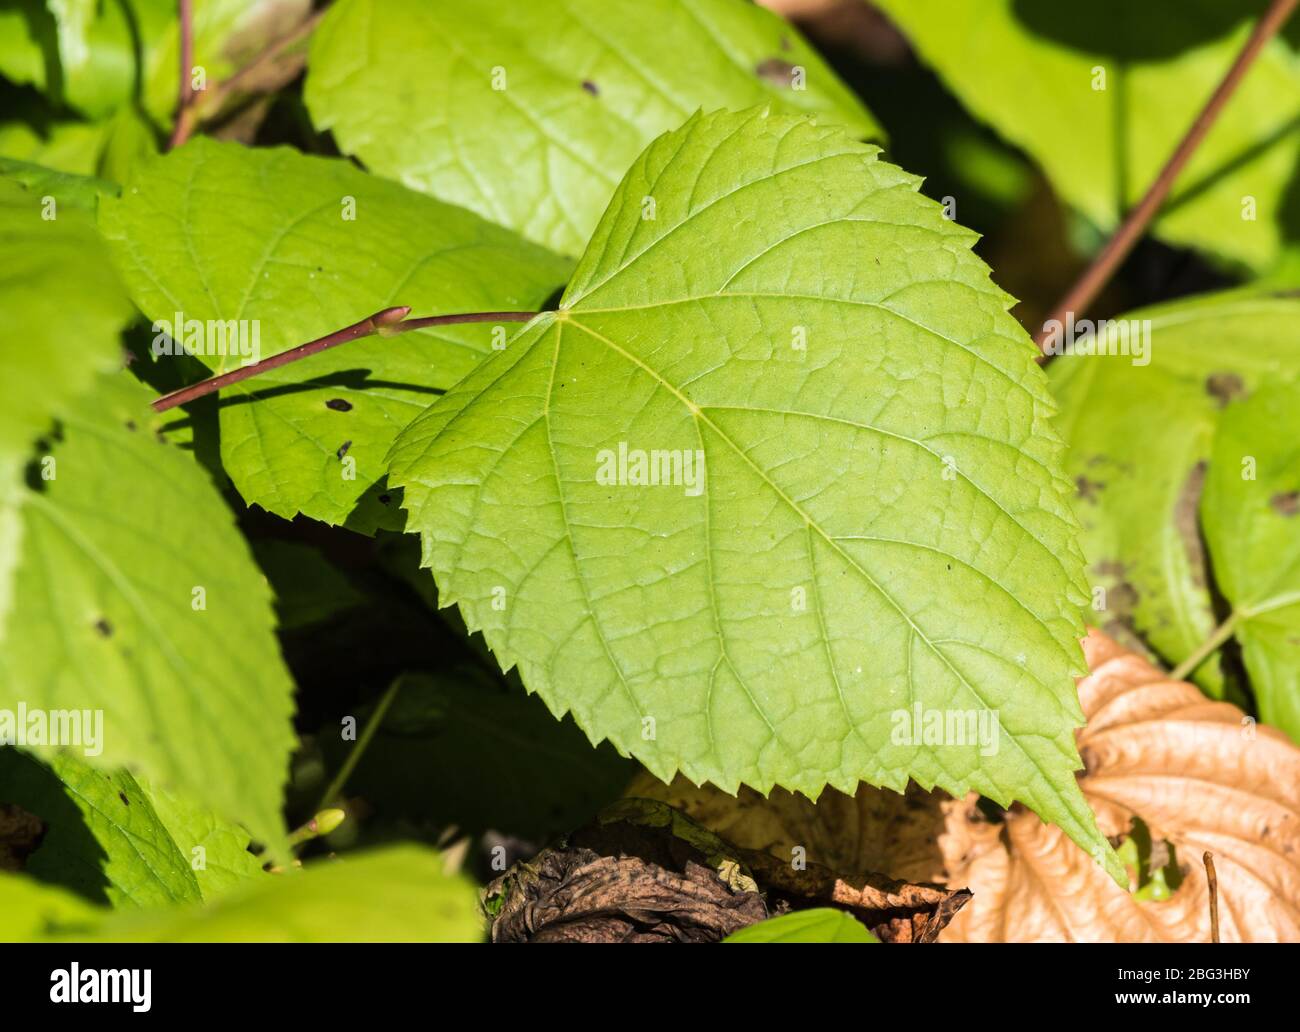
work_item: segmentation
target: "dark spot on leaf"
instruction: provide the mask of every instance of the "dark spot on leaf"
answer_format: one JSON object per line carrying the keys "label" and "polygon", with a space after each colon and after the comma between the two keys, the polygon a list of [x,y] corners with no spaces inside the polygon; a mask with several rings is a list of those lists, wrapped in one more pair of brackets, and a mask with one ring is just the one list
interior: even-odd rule
{"label": "dark spot on leaf", "polygon": [[1242,378],[1233,372],[1220,372],[1209,375],[1205,382],[1206,392],[1215,399],[1220,408],[1226,407],[1230,403],[1244,396],[1246,392]]}
{"label": "dark spot on leaf", "polygon": [[120,800],[125,806],[129,806],[129,800],[124,792],[119,791],[118,795]]}
{"label": "dark spot on leaf", "polygon": [[1300,491],[1281,492],[1274,494],[1270,500],[1270,507],[1278,514],[1285,517],[1294,517],[1300,510]]}
{"label": "dark spot on leaf", "polygon": [[1089,480],[1084,474],[1075,478],[1077,497],[1083,500],[1096,504],[1099,492],[1106,487],[1104,482]]}
{"label": "dark spot on leaf", "polygon": [[1113,618],[1124,619],[1129,617],[1134,613],[1140,597],[1139,593],[1133,584],[1128,581],[1122,581],[1107,591],[1106,600],[1106,608],[1111,613]]}
{"label": "dark spot on leaf", "polygon": [[391,496],[386,493],[378,495],[378,501],[384,505],[388,505],[391,500]]}
{"label": "dark spot on leaf", "polygon": [[581,86],[586,92],[593,96],[599,96],[600,91],[596,83],[590,80],[583,80]]}
{"label": "dark spot on leaf", "polygon": [[787,52],[791,49],[791,45],[789,37],[783,34],[780,39],[780,46],[781,50]]}
{"label": "dark spot on leaf", "polygon": [[127,420],[124,425],[127,430],[134,432],[137,428],[136,423],[132,420]]}
{"label": "dark spot on leaf", "polygon": [[757,75],[774,86],[786,88],[791,87],[794,67],[790,62],[780,58],[773,57],[766,59],[758,64],[755,69]]}
{"label": "dark spot on leaf", "polygon": [[343,412],[351,411],[353,407],[351,403],[342,398],[333,398],[325,402],[326,407],[334,411]]}
{"label": "dark spot on leaf", "polygon": [[341,460],[345,457],[352,443],[349,439],[341,445],[337,451],[337,457]]}
{"label": "dark spot on leaf", "polygon": [[110,622],[105,617],[100,617],[94,624],[95,630],[102,636],[106,638],[113,634],[113,628]]}

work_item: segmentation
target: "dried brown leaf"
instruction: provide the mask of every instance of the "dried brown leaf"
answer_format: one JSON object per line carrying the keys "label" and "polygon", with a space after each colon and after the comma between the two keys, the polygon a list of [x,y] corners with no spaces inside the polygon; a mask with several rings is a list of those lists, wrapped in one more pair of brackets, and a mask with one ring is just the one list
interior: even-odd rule
{"label": "dried brown leaf", "polygon": [[818,864],[776,859],[767,853],[736,847],[664,803],[647,799],[627,799],[606,810],[595,822],[505,873],[484,891],[485,906],[493,916],[491,937],[494,942],[591,941],[664,941],[713,942],[769,916],[812,907],[834,906],[854,914],[883,942],[932,942],[969,898],[969,893],[897,881],[875,873],[845,878]]}
{"label": "dried brown leaf", "polygon": [[640,774],[628,789],[628,795],[662,800],[679,809],[709,829],[743,848],[761,851],[788,862],[801,856],[849,878],[882,871],[896,878],[917,883],[941,883],[946,879],[938,839],[945,829],[944,793],[926,793],[912,783],[905,794],[864,787],[853,797],[828,788],[814,804],[804,796],[777,788],[767,798],[744,786],[736,797],[710,786],[696,786],[681,776],[668,786],[647,773]]}
{"label": "dried brown leaf", "polygon": [[1256,724],[1233,705],[1208,700],[1191,683],[1170,681],[1165,673],[1095,630],[1084,643],[1092,673],[1079,683],[1080,700],[1089,723],[1076,736],[1086,768],[1079,781],[1105,833],[1117,837],[1127,834],[1135,817],[1145,822],[1154,838],[1172,846],[1185,878],[1170,900],[1156,902],[1140,900],[1113,883],[1095,863],[1054,828],[1017,808],[1000,824],[985,820],[971,799],[948,805],[947,832],[939,839],[951,880],[970,885],[976,898],[942,934],[943,941],[1210,941],[1210,921],[1203,851],[1214,853],[1218,875],[1222,941],[1300,941],[1300,751],[1282,733]]}

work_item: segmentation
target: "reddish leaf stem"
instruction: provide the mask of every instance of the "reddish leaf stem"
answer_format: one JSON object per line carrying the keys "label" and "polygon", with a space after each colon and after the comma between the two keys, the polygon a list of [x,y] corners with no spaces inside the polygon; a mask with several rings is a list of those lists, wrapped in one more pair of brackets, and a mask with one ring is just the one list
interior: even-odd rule
{"label": "reddish leaf stem", "polygon": [[378,333],[386,336],[441,325],[489,322],[526,322],[539,313],[509,311],[453,314],[406,320],[410,306],[398,306],[384,309],[352,325],[257,362],[204,380],[159,397],[151,404],[155,411],[162,412],[215,392],[232,384],[249,379],[269,370],[283,366],[344,343]]}
{"label": "reddish leaf stem", "polygon": [[[1262,49],[1292,14],[1299,0],[1274,0],[1257,23],[1248,40],[1168,161],[1136,207],[1132,209],[1119,228],[1061,301],[1034,338],[1041,350],[1049,335],[1047,325],[1054,321],[1063,324],[1069,312],[1079,313],[1089,305],[1109,281],[1140,238],[1166,198],[1180,173],[1217,118]],[[1044,354],[1038,360],[1043,363],[1051,357]]]}
{"label": "reddish leaf stem", "polygon": [[194,100],[194,92],[192,88],[193,62],[193,33],[192,0],[178,0],[178,14],[180,41],[180,60],[177,117],[168,145],[168,150],[177,146],[184,140],[183,129],[185,125],[185,115],[192,107]]}
{"label": "reddish leaf stem", "polygon": [[1218,887],[1216,871],[1212,852],[1206,850],[1203,855],[1203,861],[1207,876],[1209,907],[1211,926],[1211,942],[1220,943],[1218,901]]}

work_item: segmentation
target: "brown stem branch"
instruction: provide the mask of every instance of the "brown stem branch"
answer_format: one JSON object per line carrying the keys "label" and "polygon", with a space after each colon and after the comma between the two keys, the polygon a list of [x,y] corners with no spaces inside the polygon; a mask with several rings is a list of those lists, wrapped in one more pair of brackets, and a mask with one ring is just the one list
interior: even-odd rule
{"label": "brown stem branch", "polygon": [[1217,878],[1212,852],[1204,851],[1203,858],[1207,876],[1211,930],[1211,939],[1213,943],[1220,943]]}
{"label": "brown stem branch", "polygon": [[[285,52],[312,34],[326,13],[324,6],[312,14],[289,31],[271,42],[249,62],[201,95],[188,91],[189,75],[183,76],[181,101],[175,126],[167,148],[172,149],[187,141],[200,122],[200,106],[212,112],[219,110],[226,100],[249,80],[254,79]],[[190,0],[181,0],[183,18]]]}
{"label": "brown stem branch", "polygon": [[385,308],[352,325],[257,362],[198,382],[159,397],[151,404],[154,410],[160,412],[182,405],[236,383],[249,379],[269,370],[275,369],[344,343],[379,333],[386,336],[441,325],[489,322],[526,322],[539,313],[509,311],[453,314],[405,320],[410,310],[409,305]]}
{"label": "brown stem branch", "polygon": [[192,87],[193,65],[193,23],[192,0],[178,0],[178,15],[180,42],[180,73],[176,122],[168,143],[169,150],[183,142],[182,130],[185,123],[185,114],[193,106],[194,92]]}
{"label": "brown stem branch", "polygon": [[[1263,48],[1292,14],[1299,0],[1274,0],[1256,24],[1247,42],[1153,183],[1094,260],[1058,304],[1035,337],[1035,343],[1042,349],[1049,335],[1048,325],[1054,321],[1063,325],[1068,313],[1084,310],[1106,285],[1142,235],[1167,197],[1174,183]],[[1051,356],[1044,355],[1038,360],[1045,361]]]}

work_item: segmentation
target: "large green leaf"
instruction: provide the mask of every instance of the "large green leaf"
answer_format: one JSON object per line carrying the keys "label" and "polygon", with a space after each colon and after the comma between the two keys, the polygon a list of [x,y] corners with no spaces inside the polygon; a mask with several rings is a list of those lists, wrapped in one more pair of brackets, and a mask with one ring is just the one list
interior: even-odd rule
{"label": "large green leaf", "polygon": [[463,876],[445,874],[443,857],[426,849],[404,846],[309,864],[302,872],[266,877],[205,906],[169,908],[138,913],[113,913],[84,905],[77,898],[18,875],[0,874],[0,940],[42,940],[126,942],[476,942],[484,937],[474,886]]}
{"label": "large green leaf", "polygon": [[64,172],[88,176],[98,174],[100,159],[106,140],[106,124],[94,125],[74,120],[61,120],[44,125],[39,131],[23,120],[0,121],[0,153],[11,159],[21,160]]}
{"label": "large green leaf", "polygon": [[861,923],[845,912],[830,908],[814,908],[767,919],[741,929],[722,940],[727,943],[879,943],[878,939]]}
{"label": "large green leaf", "polygon": [[[144,163],[118,201],[104,201],[99,220],[136,302],[151,320],[247,320],[256,321],[263,358],[362,320],[380,308],[407,303],[419,314],[537,309],[570,272],[570,264],[479,217],[363,173],[347,162],[303,156],[288,149],[256,150],[199,139],[165,157]],[[222,464],[246,502],[288,518],[300,513],[335,524],[351,520],[362,530],[392,523],[397,507],[381,487],[384,456],[398,430],[491,350],[493,327],[485,324],[356,341],[248,380],[224,391],[220,415]],[[202,357],[214,371],[222,371],[240,358]]]}
{"label": "large green leaf", "polygon": [[[677,770],[728,789],[787,787],[815,797],[827,783],[850,793],[860,780],[903,790],[909,777],[960,794],[972,788],[1000,801],[1022,800],[1099,855],[1111,856],[1075,783],[1074,727],[1082,721],[1071,677],[1082,671],[1079,609],[1086,588],[1047,391],[1030,343],[970,247],[973,237],[917,192],[917,181],[838,129],[760,110],[697,117],[655,142],[629,170],[556,312],[542,314],[399,435],[390,463],[445,604],[459,603],[471,630],[481,629],[505,669],[517,664],[526,685],[597,738],[608,738],[667,782]],[[927,745],[894,734],[912,706],[999,721],[996,749],[967,744]],[[600,470],[621,448],[677,454],[676,486],[611,485]],[[643,219],[644,196],[655,197],[656,219]]]}
{"label": "large green leaf", "polygon": [[864,138],[881,136],[877,123],[798,33],[772,13],[745,0],[498,0],[468,9],[453,0],[340,0],[318,30],[310,56],[305,98],[318,128],[331,130],[340,147],[378,173],[468,208],[566,254],[580,254],[620,178],[645,145],[699,109],[742,108],[767,101],[780,110],[821,115]]}
{"label": "large green leaf", "polygon": [[[1058,423],[1069,445],[1067,471],[1075,483],[1075,508],[1083,528],[1083,545],[1093,583],[1107,591],[1095,618],[1100,625],[1116,619],[1136,631],[1172,666],[1188,656],[1210,633],[1217,622],[1208,588],[1209,573],[1197,521],[1198,505],[1215,426],[1223,410],[1269,377],[1294,374],[1300,363],[1300,339],[1293,330],[1300,315],[1300,300],[1293,296],[1234,292],[1166,305],[1122,316],[1138,333],[1149,319],[1149,351],[1134,365],[1134,355],[1063,355],[1049,366],[1051,385],[1062,410]],[[1196,680],[1215,695],[1222,695],[1224,680],[1217,662],[1201,666]]]}
{"label": "large green leaf", "polygon": [[89,203],[88,179],[51,175],[38,168],[7,163],[0,170],[0,356],[0,645],[12,596],[12,576],[21,545],[21,473],[32,443],[101,373],[117,365],[120,334],[132,310],[89,215],[83,208]]}
{"label": "large green leaf", "polygon": [[273,634],[269,590],[205,471],[189,456],[161,441],[144,389],[119,373],[82,395],[61,418],[61,440],[48,450],[54,476],[23,492],[20,514],[22,533],[14,581],[15,597],[0,653],[0,708],[103,710],[103,749],[91,762],[105,767],[134,766],[247,826],[261,841],[278,846],[282,830],[279,808],[290,746],[291,685]]}
{"label": "large green leaf", "polygon": [[248,836],[238,828],[170,793],[146,790],[128,771],[98,771],[73,752],[55,753],[47,766],[17,749],[0,749],[0,802],[17,805],[43,823],[41,845],[27,858],[23,870],[32,877],[76,891],[88,900],[108,902],[116,907],[142,907],[197,902],[245,879],[261,875],[260,864],[247,850]]}
{"label": "large green leaf", "polygon": [[[877,0],[935,70],[972,111],[1039,162],[1062,197],[1103,228],[1110,228],[1150,185],[1240,50],[1264,2],[1224,3],[1216,0],[1092,0],[1088,3],[1063,3],[1053,0]],[[1300,61],[1282,41],[1268,44],[1180,177],[1153,231],[1170,241],[1202,248],[1255,267],[1268,265],[1284,240],[1300,235],[1300,208],[1295,194],[1300,152]],[[1242,218],[1249,198],[1254,202],[1254,220]]]}
{"label": "large green leaf", "polygon": [[1231,407],[1222,417],[1215,440],[1201,508],[1202,519],[1218,585],[1233,608],[1234,634],[1240,644],[1262,720],[1283,729],[1300,743],[1300,528],[1300,386],[1293,383],[1266,385],[1248,399]]}

